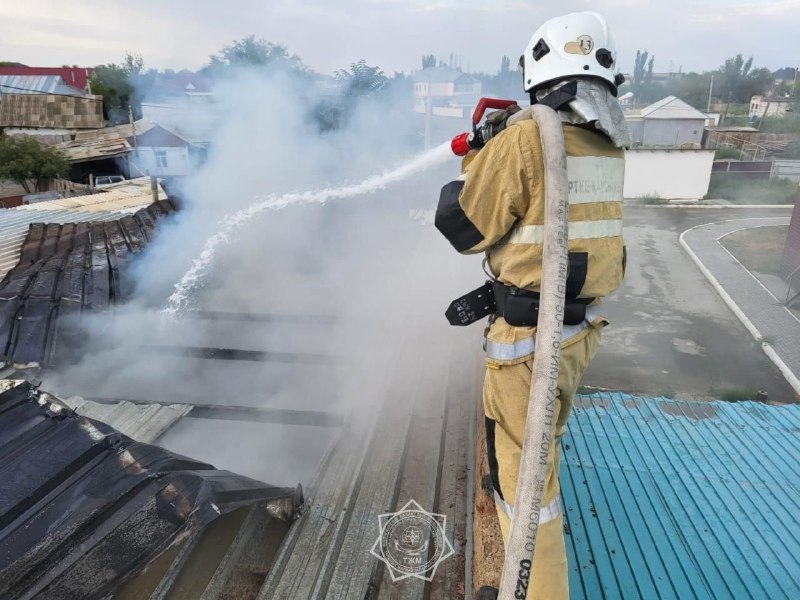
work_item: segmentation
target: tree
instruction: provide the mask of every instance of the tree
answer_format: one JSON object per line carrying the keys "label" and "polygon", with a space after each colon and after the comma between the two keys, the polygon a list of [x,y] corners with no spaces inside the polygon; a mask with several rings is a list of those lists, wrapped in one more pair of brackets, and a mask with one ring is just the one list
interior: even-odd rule
{"label": "tree", "polygon": [[212,76],[223,74],[233,68],[255,67],[260,68],[280,68],[295,72],[306,72],[307,68],[303,64],[300,58],[295,54],[290,54],[286,46],[278,44],[251,35],[240,40],[235,41],[221,49],[218,53],[211,56],[209,64],[201,69],[201,73]]}
{"label": "tree", "polygon": [[104,110],[111,124],[116,124],[128,122],[128,106],[132,107],[135,118],[141,118],[141,93],[137,93],[137,85],[142,84],[144,62],[140,54],[126,52],[121,64],[99,65],[95,70],[90,79],[92,93],[103,96]]}
{"label": "tree", "polygon": [[[11,180],[22,186],[27,193],[46,191],[51,181],[58,178],[66,176],[69,170],[69,165],[66,159],[59,150],[51,146],[45,146],[33,137],[25,136],[12,136],[0,135],[0,179],[6,179]],[[31,189],[31,180],[35,184]]]}
{"label": "tree", "polygon": [[707,110],[708,104],[708,98],[711,81],[711,73],[707,72],[701,74],[693,72],[684,75],[670,82],[670,86],[669,93],[681,99],[699,110],[703,111]]}
{"label": "tree", "polygon": [[429,54],[422,57],[422,67],[423,69],[435,67],[437,62],[436,58],[433,54]]}
{"label": "tree", "polygon": [[389,80],[384,73],[379,67],[367,65],[365,59],[361,59],[357,62],[351,64],[349,70],[340,70],[335,73],[335,78],[345,84],[344,93],[346,96],[359,98],[374,96],[378,94],[383,90]]}
{"label": "tree", "polygon": [[636,101],[640,101],[646,86],[652,81],[652,77],[654,61],[654,56],[650,57],[648,62],[649,50],[639,51],[637,49],[632,80],[630,83],[630,87]]}
{"label": "tree", "polygon": [[511,61],[508,56],[501,57],[501,63],[499,71],[488,80],[488,88],[494,93],[504,98],[515,98],[522,92],[521,77],[519,73],[510,69]]}
{"label": "tree", "polygon": [[746,61],[740,53],[734,57],[728,58],[725,62],[719,69],[722,79],[720,90],[722,99],[729,102],[738,101],[736,93],[743,80],[746,79],[753,63],[753,58],[751,55]]}

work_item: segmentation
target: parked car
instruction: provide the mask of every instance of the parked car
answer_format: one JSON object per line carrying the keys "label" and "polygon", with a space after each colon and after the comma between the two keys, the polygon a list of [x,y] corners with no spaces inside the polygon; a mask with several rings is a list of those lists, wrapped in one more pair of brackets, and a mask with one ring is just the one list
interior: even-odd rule
{"label": "parked car", "polygon": [[95,177],[94,182],[94,187],[102,187],[124,182],[125,178],[121,175],[101,175]]}

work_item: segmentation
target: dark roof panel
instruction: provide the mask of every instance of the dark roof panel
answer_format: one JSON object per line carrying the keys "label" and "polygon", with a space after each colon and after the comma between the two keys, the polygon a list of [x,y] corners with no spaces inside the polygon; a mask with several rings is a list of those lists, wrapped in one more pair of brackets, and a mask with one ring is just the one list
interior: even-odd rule
{"label": "dark roof panel", "polygon": [[131,439],[99,421],[77,416],[67,405],[24,382],[0,394],[0,597],[11,600],[17,598],[97,598],[107,596],[145,567],[162,552],[184,537],[196,535],[219,516],[246,505],[266,502],[273,516],[289,517],[295,506],[295,489],[271,486]]}
{"label": "dark roof panel", "polygon": [[19,262],[0,282],[0,360],[18,369],[40,368],[48,366],[63,357],[57,353],[59,349],[74,350],[75,346],[67,341],[78,342],[80,331],[70,331],[78,326],[79,319],[70,319],[71,327],[62,316],[77,317],[85,310],[98,311],[129,298],[132,283],[126,275],[126,269],[133,256],[143,251],[149,240],[153,239],[158,220],[174,212],[176,208],[170,200],[161,200],[120,219],[102,222],[56,224],[32,223],[23,244]]}

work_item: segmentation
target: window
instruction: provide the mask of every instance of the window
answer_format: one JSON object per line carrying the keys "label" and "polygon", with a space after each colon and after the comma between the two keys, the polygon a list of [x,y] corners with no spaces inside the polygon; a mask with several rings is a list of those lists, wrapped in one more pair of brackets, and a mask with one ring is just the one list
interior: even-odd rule
{"label": "window", "polygon": [[154,150],[154,154],[156,166],[158,168],[167,168],[167,160],[166,151],[160,150]]}

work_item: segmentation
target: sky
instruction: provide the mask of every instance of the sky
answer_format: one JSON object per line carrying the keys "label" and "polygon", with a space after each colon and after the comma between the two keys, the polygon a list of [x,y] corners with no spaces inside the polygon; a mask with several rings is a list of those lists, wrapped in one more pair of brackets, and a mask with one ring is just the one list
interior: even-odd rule
{"label": "sky", "polygon": [[595,10],[606,16],[617,43],[621,71],[631,71],[637,49],[647,49],[655,58],[655,71],[711,70],[736,53],[755,56],[755,65],[774,69],[800,65],[800,45],[796,42],[800,24],[800,0],[561,0],[557,2],[506,0],[179,0],[0,0],[0,60],[21,62],[32,66],[93,65],[120,61],[126,51],[141,53],[148,68],[198,69],[221,47],[251,34],[286,46],[316,71],[329,74],[362,58],[390,74],[397,71],[408,73],[420,68],[421,55],[431,53],[449,62],[450,53],[457,55],[464,70],[496,72],[503,54],[511,56],[513,65],[536,28],[547,18],[572,11]]}

